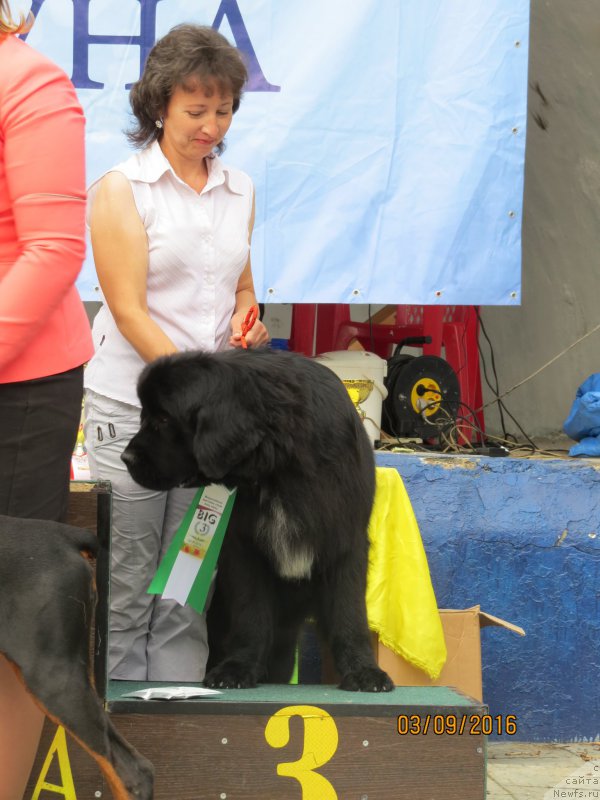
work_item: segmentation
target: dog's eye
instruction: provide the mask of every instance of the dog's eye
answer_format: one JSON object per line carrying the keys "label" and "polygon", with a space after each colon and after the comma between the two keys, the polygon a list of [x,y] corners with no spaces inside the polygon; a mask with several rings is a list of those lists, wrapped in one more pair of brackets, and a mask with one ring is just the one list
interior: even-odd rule
{"label": "dog's eye", "polygon": [[154,417],[146,420],[147,423],[152,430],[157,431],[169,423],[169,418],[163,415],[163,416]]}

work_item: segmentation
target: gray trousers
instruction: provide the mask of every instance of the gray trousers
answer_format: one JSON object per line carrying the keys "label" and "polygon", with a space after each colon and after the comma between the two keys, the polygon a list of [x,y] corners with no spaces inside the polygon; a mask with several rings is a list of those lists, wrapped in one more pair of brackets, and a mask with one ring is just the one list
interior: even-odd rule
{"label": "gray trousers", "polygon": [[165,492],[144,489],[133,481],[120,458],[126,445],[139,428],[139,409],[87,390],[85,405],[85,438],[92,478],[110,480],[112,487],[112,521],[108,669],[110,678],[137,681],[160,681],[199,682],[203,680],[208,653],[205,615],[200,615],[191,608],[146,592],[160,561],[166,552],[195,494],[196,489],[175,489]]}

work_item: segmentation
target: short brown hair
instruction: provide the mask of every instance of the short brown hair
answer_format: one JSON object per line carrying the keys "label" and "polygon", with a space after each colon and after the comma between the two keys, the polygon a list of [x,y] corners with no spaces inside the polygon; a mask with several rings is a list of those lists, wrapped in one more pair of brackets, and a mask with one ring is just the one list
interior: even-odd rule
{"label": "short brown hair", "polygon": [[[197,79],[202,85],[216,84],[221,93],[231,93],[233,97],[233,113],[239,108],[243,88],[248,78],[248,73],[240,52],[222,34],[210,27],[188,24],[182,24],[174,27],[163,37],[157,41],[149,54],[141,77],[132,87],[130,93],[130,104],[137,123],[127,134],[129,140],[137,147],[142,147],[161,137],[163,132],[154,124],[164,113],[172,93],[177,86],[187,87],[191,80]],[[220,153],[223,148],[221,143],[217,148]]]}

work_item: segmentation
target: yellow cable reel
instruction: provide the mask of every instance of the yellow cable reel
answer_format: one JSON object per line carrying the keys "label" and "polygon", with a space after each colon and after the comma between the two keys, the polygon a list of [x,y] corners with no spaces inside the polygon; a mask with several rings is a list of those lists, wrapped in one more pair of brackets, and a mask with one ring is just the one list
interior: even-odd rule
{"label": "yellow cable reel", "polygon": [[455,423],[460,404],[460,393],[458,377],[450,365],[442,358],[435,356],[413,356],[406,354],[398,354],[388,360],[386,385],[388,396],[383,404],[382,427],[385,432],[398,437],[417,436],[426,440],[436,437]]}
{"label": "yellow cable reel", "polygon": [[414,411],[418,414],[424,413],[427,417],[434,415],[439,409],[442,396],[439,385],[433,378],[425,377],[418,380],[414,385],[411,392],[411,401]]}

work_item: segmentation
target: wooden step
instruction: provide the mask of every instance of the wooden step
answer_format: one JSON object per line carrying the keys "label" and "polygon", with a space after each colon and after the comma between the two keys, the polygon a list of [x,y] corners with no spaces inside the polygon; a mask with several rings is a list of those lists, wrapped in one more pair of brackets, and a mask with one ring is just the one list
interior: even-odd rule
{"label": "wooden step", "polygon": [[[153,762],[156,770],[155,800],[337,800],[485,800],[485,738],[480,721],[488,711],[482,704],[446,687],[399,687],[386,694],[352,693],[321,685],[265,686],[250,690],[227,690],[215,697],[180,701],[125,699],[123,693],[162,684],[118,682],[108,684],[107,705],[113,721],[129,742]],[[55,739],[56,726],[47,725],[27,796],[33,800],[107,798],[111,797],[94,762],[71,740],[55,749],[49,762],[46,757]],[[40,778],[58,789],[31,794]],[[70,780],[76,794],[72,795],[62,791]]]}

